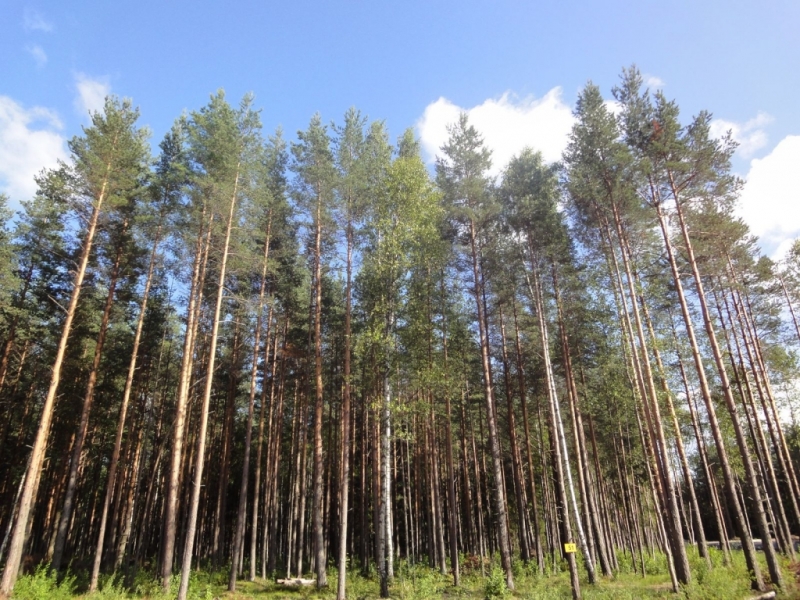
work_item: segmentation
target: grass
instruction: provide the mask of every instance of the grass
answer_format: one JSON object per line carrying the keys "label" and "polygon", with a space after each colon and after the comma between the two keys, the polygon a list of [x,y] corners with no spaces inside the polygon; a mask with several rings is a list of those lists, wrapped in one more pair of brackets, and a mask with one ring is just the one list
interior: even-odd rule
{"label": "grass", "polygon": [[[496,561],[486,567],[486,577],[481,575],[480,568],[464,570],[459,588],[452,586],[452,579],[427,566],[400,561],[396,566],[395,578],[390,587],[390,597],[400,600],[423,600],[433,598],[448,600],[510,600],[514,599],[553,600],[571,597],[569,577],[564,564],[548,565],[547,575],[539,575],[536,569],[519,561],[514,563],[515,587],[513,592],[506,588],[503,574]],[[693,549],[690,554],[693,581],[673,595],[664,555],[651,555],[646,562],[646,576],[634,571],[631,562],[620,556],[620,571],[614,578],[601,578],[596,585],[589,585],[584,576],[581,581],[582,597],[588,600],[630,600],[666,598],[684,600],[747,599],[756,595],[751,589],[742,552],[734,552],[732,565],[724,566],[721,552],[712,551],[713,568],[709,569]],[[124,600],[138,598],[153,600],[167,600],[176,598],[178,578],[173,578],[173,588],[166,594],[151,573],[141,571],[125,580],[120,576],[107,576],[101,580],[100,590],[90,594],[85,592],[88,583],[84,574],[70,575],[59,583],[46,567],[39,567],[34,573],[21,577],[11,597],[16,600],[70,600],[77,597],[86,600]],[[330,586],[319,591],[315,587],[285,588],[270,580],[238,581],[236,593],[227,592],[227,571],[194,571],[190,581],[189,597],[193,600],[333,600],[336,596],[337,571],[330,567],[328,574]],[[357,569],[347,573],[348,598],[355,600],[370,600],[379,598],[379,582],[374,573],[365,578]],[[794,576],[800,572],[800,565],[786,562],[784,570],[787,585],[777,598],[800,598],[800,590]]]}

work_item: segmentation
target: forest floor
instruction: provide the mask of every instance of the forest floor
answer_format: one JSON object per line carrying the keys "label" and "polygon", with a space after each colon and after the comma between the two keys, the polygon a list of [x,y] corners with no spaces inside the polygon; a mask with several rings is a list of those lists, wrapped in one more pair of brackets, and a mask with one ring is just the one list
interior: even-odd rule
{"label": "forest floor", "polygon": [[[631,568],[629,557],[620,557],[620,573],[612,578],[602,578],[594,585],[589,585],[582,570],[581,587],[582,597],[588,600],[632,600],[656,598],[688,600],[727,600],[750,599],[760,595],[751,590],[742,552],[734,552],[732,566],[723,566],[721,553],[712,550],[712,569],[692,551],[690,555],[693,581],[677,594],[673,594],[664,556],[648,556],[645,561],[645,576]],[[511,600],[515,599],[552,600],[572,598],[567,570],[540,576],[532,565],[514,562],[515,589],[512,593],[507,590],[502,572],[497,565],[486,567],[485,576],[477,569],[464,571],[459,588],[452,586],[452,579],[425,565],[410,565],[402,560],[396,567],[395,577],[390,586],[390,597],[399,600],[441,599],[446,600]],[[142,571],[125,582],[123,577],[107,577],[102,580],[100,592],[85,594],[86,582],[82,575],[71,576],[59,586],[43,566],[33,574],[20,578],[12,596],[13,600],[123,600],[137,598],[152,600],[170,600],[176,598],[178,578],[174,578],[175,589],[165,595],[161,587],[149,574]],[[332,567],[328,572],[329,586],[319,591],[313,585],[292,588],[279,585],[275,580],[237,581],[237,592],[227,592],[228,572],[197,571],[192,574],[189,597],[195,600],[335,600],[337,573]],[[351,570],[347,577],[347,598],[354,600],[379,599],[379,582],[374,573],[366,577],[357,570]],[[777,594],[777,599],[800,599],[800,563],[791,564],[787,561],[784,565],[785,588]],[[761,570],[766,574],[766,564]]]}

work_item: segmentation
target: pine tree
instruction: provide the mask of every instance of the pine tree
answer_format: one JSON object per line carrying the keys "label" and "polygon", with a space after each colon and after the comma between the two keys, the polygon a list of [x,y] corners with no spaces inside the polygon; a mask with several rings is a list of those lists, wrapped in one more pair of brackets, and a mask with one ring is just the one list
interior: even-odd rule
{"label": "pine tree", "polygon": [[322,349],[322,288],[323,238],[332,233],[331,212],[336,173],[327,129],[322,123],[319,115],[314,115],[307,131],[298,133],[299,142],[290,146],[293,157],[292,169],[297,175],[294,196],[311,218],[310,232],[313,238],[311,243],[312,273],[312,297],[311,326],[314,352],[314,419],[313,472],[312,537],[318,588],[326,586],[327,582],[325,537],[323,527],[323,423],[324,395]]}
{"label": "pine tree", "polygon": [[499,536],[499,550],[508,588],[514,590],[510,540],[506,516],[507,508],[503,484],[502,458],[495,414],[495,403],[490,362],[489,336],[486,325],[486,309],[484,279],[481,263],[481,248],[486,226],[494,211],[488,192],[487,172],[491,164],[490,151],[483,146],[483,140],[474,127],[469,124],[466,114],[462,113],[457,122],[448,128],[449,140],[441,149],[443,156],[437,159],[437,182],[442,190],[451,218],[459,229],[467,248],[466,253],[471,263],[473,282],[470,290],[475,301],[479,331],[484,392],[494,479],[493,498]]}
{"label": "pine tree", "polygon": [[185,123],[178,121],[160,144],[161,153],[156,166],[155,179],[149,188],[152,204],[148,207],[152,213],[143,216],[143,225],[147,241],[152,245],[135,331],[132,350],[120,407],[111,459],[109,465],[106,492],[100,519],[100,524],[90,585],[96,588],[103,553],[106,525],[120,459],[122,438],[137,368],[140,346],[157,260],[159,256],[159,246],[165,233],[164,229],[175,216],[187,177],[187,169],[185,153]]}
{"label": "pine tree", "polygon": [[44,403],[9,548],[9,553],[0,588],[0,593],[9,594],[16,581],[31,510],[36,498],[38,484],[46,447],[65,354],[101,214],[107,204],[112,205],[125,200],[129,190],[138,186],[147,161],[146,131],[134,128],[139,112],[128,102],[109,97],[106,101],[103,114],[97,113],[92,114],[92,125],[84,130],[84,136],[73,138],[69,144],[73,163],[62,168],[66,191],[75,202],[76,209],[87,222],[81,253],[75,274],[70,298],[54,363],[48,391]]}
{"label": "pine tree", "polygon": [[231,108],[221,92],[212,97],[209,106],[193,114],[189,126],[189,150],[198,171],[200,188],[209,196],[213,207],[220,211],[225,227],[219,260],[217,290],[212,319],[199,429],[188,524],[185,537],[180,586],[178,596],[179,600],[186,600],[194,547],[204,464],[209,408],[215,375],[216,353],[222,307],[225,294],[228,256],[234,227],[239,221],[237,207],[247,192],[251,180],[249,174],[256,156],[255,152],[259,145],[260,119],[252,107],[252,96],[245,96],[238,111]]}
{"label": "pine tree", "polygon": [[[623,117],[624,131],[629,145],[643,157],[643,170],[656,210],[663,211],[662,202],[672,198],[685,254],[694,281],[704,326],[722,387],[725,403],[733,424],[737,443],[745,469],[747,485],[772,580],[778,586],[782,586],[782,574],[773,549],[760,492],[746,439],[743,432],[714,327],[685,216],[686,207],[692,200],[713,196],[724,202],[734,194],[739,183],[729,174],[729,161],[735,147],[729,138],[719,142],[711,138],[709,132],[710,114],[702,112],[684,129],[678,123],[678,107],[658,92],[653,105],[646,92],[641,92],[641,75],[633,68],[623,72],[622,84],[616,89],[616,96],[624,108]],[[758,590],[763,588],[750,539],[737,514],[736,520],[749,568],[753,574],[753,586]],[[702,383],[705,376],[699,351],[693,339],[695,363],[707,407],[711,402],[707,384]],[[688,310],[682,300],[682,310],[687,331],[692,327]],[[674,258],[670,261],[676,288],[681,285]],[[737,505],[732,481],[727,484],[730,504]],[[666,228],[662,223],[666,246],[670,245]],[[721,457],[726,480],[730,479],[725,466],[726,460]],[[716,442],[720,453],[724,452],[721,438]]]}

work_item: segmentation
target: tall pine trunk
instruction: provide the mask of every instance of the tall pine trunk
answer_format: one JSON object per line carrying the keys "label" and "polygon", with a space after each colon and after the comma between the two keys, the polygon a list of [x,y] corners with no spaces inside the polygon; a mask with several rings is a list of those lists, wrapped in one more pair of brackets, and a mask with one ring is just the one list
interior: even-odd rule
{"label": "tall pine trunk", "polygon": [[[89,375],[80,418],[71,457],[67,487],[57,531],[53,555],[52,567],[57,573],[60,569],[68,529],[74,506],[74,497],[77,486],[79,466],[83,452],[91,410],[93,404],[100,363],[104,346],[119,273],[123,247],[121,241],[116,254],[110,277],[109,287],[100,322],[100,327],[96,341],[94,355]],[[123,228],[127,229],[127,221]]]}
{"label": "tall pine trunk", "polygon": [[[10,595],[18,575],[23,549],[27,536],[30,514],[37,495],[38,485],[50,430],[57,391],[61,377],[61,371],[66,351],[67,344],[86,272],[102,207],[106,197],[112,165],[110,160],[105,166],[105,177],[96,200],[93,204],[92,211],[84,241],[63,326],[52,369],[50,381],[26,474],[17,516],[11,536],[7,560],[0,585],[0,594]],[[112,144],[112,153],[117,143],[116,135]]]}
{"label": "tall pine trunk", "polygon": [[313,469],[312,537],[318,589],[327,585],[326,552],[323,522],[323,485],[324,479],[322,423],[324,401],[323,397],[321,320],[322,312],[321,249],[322,227],[321,217],[322,205],[322,195],[318,194],[315,223],[314,258],[314,323],[313,338],[314,342],[315,392]]}
{"label": "tall pine trunk", "polygon": [[[205,224],[205,206],[201,216],[195,251],[193,270],[187,309],[187,321],[184,336],[181,367],[179,373],[171,457],[165,497],[164,522],[161,549],[161,564],[160,573],[164,592],[169,594],[178,526],[178,506],[184,459],[183,447],[186,435],[187,406],[189,398],[191,375],[193,370],[195,341],[199,320],[199,312],[202,299],[202,292],[210,246],[213,221],[213,214]],[[204,237],[203,229],[204,225],[208,227]]]}
{"label": "tall pine trunk", "polygon": [[339,494],[339,532],[337,600],[346,600],[346,592],[348,515],[349,509],[350,462],[351,383],[351,324],[352,302],[352,259],[354,240],[352,221],[348,221],[346,235],[347,252],[344,329],[344,353],[343,362],[344,374],[341,417],[342,421],[341,456],[341,474]]}
{"label": "tall pine trunk", "polygon": [[[451,421],[451,405],[449,383],[448,356],[448,338],[446,313],[443,309],[443,325],[442,338],[444,367],[445,418],[445,434],[447,474],[448,523],[451,567],[453,575],[453,586],[459,586],[460,578],[458,552],[458,539],[456,525],[458,514],[456,507],[455,472],[453,461]],[[445,296],[444,273],[442,272],[441,286],[442,290],[442,300]]]}
{"label": "tall pine trunk", "polygon": [[508,531],[506,514],[507,510],[505,496],[503,488],[503,467],[495,414],[495,405],[491,374],[488,333],[486,329],[485,310],[482,293],[482,279],[479,265],[475,221],[470,219],[469,226],[471,255],[474,286],[473,293],[476,305],[480,344],[482,372],[484,387],[484,397],[486,405],[486,414],[489,430],[489,439],[492,457],[494,484],[493,497],[498,529],[498,540],[502,567],[505,571],[507,588],[513,590],[514,586],[509,535]]}
{"label": "tall pine trunk", "polygon": [[[269,255],[271,227],[271,216],[268,221],[262,261],[262,267],[253,350],[245,440],[245,444],[237,516],[234,532],[231,567],[228,586],[228,591],[235,592],[237,573],[237,558],[243,550],[246,516],[246,502],[248,490],[252,433],[256,388],[256,382],[260,349],[260,339],[263,322],[263,311]],[[265,336],[266,341],[267,355],[269,346],[269,328]],[[266,359],[265,366],[263,384],[266,387]],[[251,565],[251,578],[254,578],[254,564]],[[254,558],[254,554],[251,558],[251,564]],[[252,538],[255,539],[255,531]]]}
{"label": "tall pine trunk", "polygon": [[[761,495],[747,442],[742,429],[727,373],[717,339],[707,302],[704,288],[680,202],[675,194],[677,214],[687,259],[692,272],[702,317],[722,387],[725,403],[731,418],[737,443],[745,470],[745,479],[759,531],[762,539],[762,546],[766,557],[771,580],[775,585],[782,587],[783,582],[781,569],[772,544]],[[753,588],[760,590],[764,589],[752,544],[752,539],[746,529],[741,528],[742,542],[748,562],[748,568],[753,574],[752,578]],[[726,478],[730,477],[729,496],[736,512],[736,499],[732,475],[727,461],[727,457],[723,458],[720,449],[720,458]],[[705,378],[704,373],[700,375],[702,365],[696,343],[692,341],[693,351],[701,380]],[[722,442],[721,437],[717,440],[718,431],[712,426],[719,449]],[[713,408],[709,408],[711,402],[709,393],[707,404],[710,421]],[[684,315],[689,329],[688,310]]]}
{"label": "tall pine trunk", "polygon": [[210,337],[210,344],[200,419],[200,427],[198,435],[197,453],[195,459],[195,468],[188,524],[185,537],[180,586],[178,594],[178,600],[186,600],[192,559],[193,555],[203,471],[209,408],[212,389],[213,385],[220,316],[224,294],[226,271],[231,234],[233,227],[238,189],[240,165],[237,165],[236,175],[226,227],[225,239],[222,251],[217,293]]}

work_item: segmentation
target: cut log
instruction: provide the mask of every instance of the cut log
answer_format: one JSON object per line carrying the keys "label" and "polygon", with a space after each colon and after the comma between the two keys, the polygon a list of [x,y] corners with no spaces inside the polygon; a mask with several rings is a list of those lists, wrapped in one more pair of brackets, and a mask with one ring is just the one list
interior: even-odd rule
{"label": "cut log", "polygon": [[752,597],[748,600],[772,600],[776,598],[776,593],[775,591],[771,591],[754,597]]}
{"label": "cut log", "polygon": [[290,587],[310,586],[316,584],[316,579],[311,579],[293,578],[291,579],[278,579],[276,583],[283,586]]}

